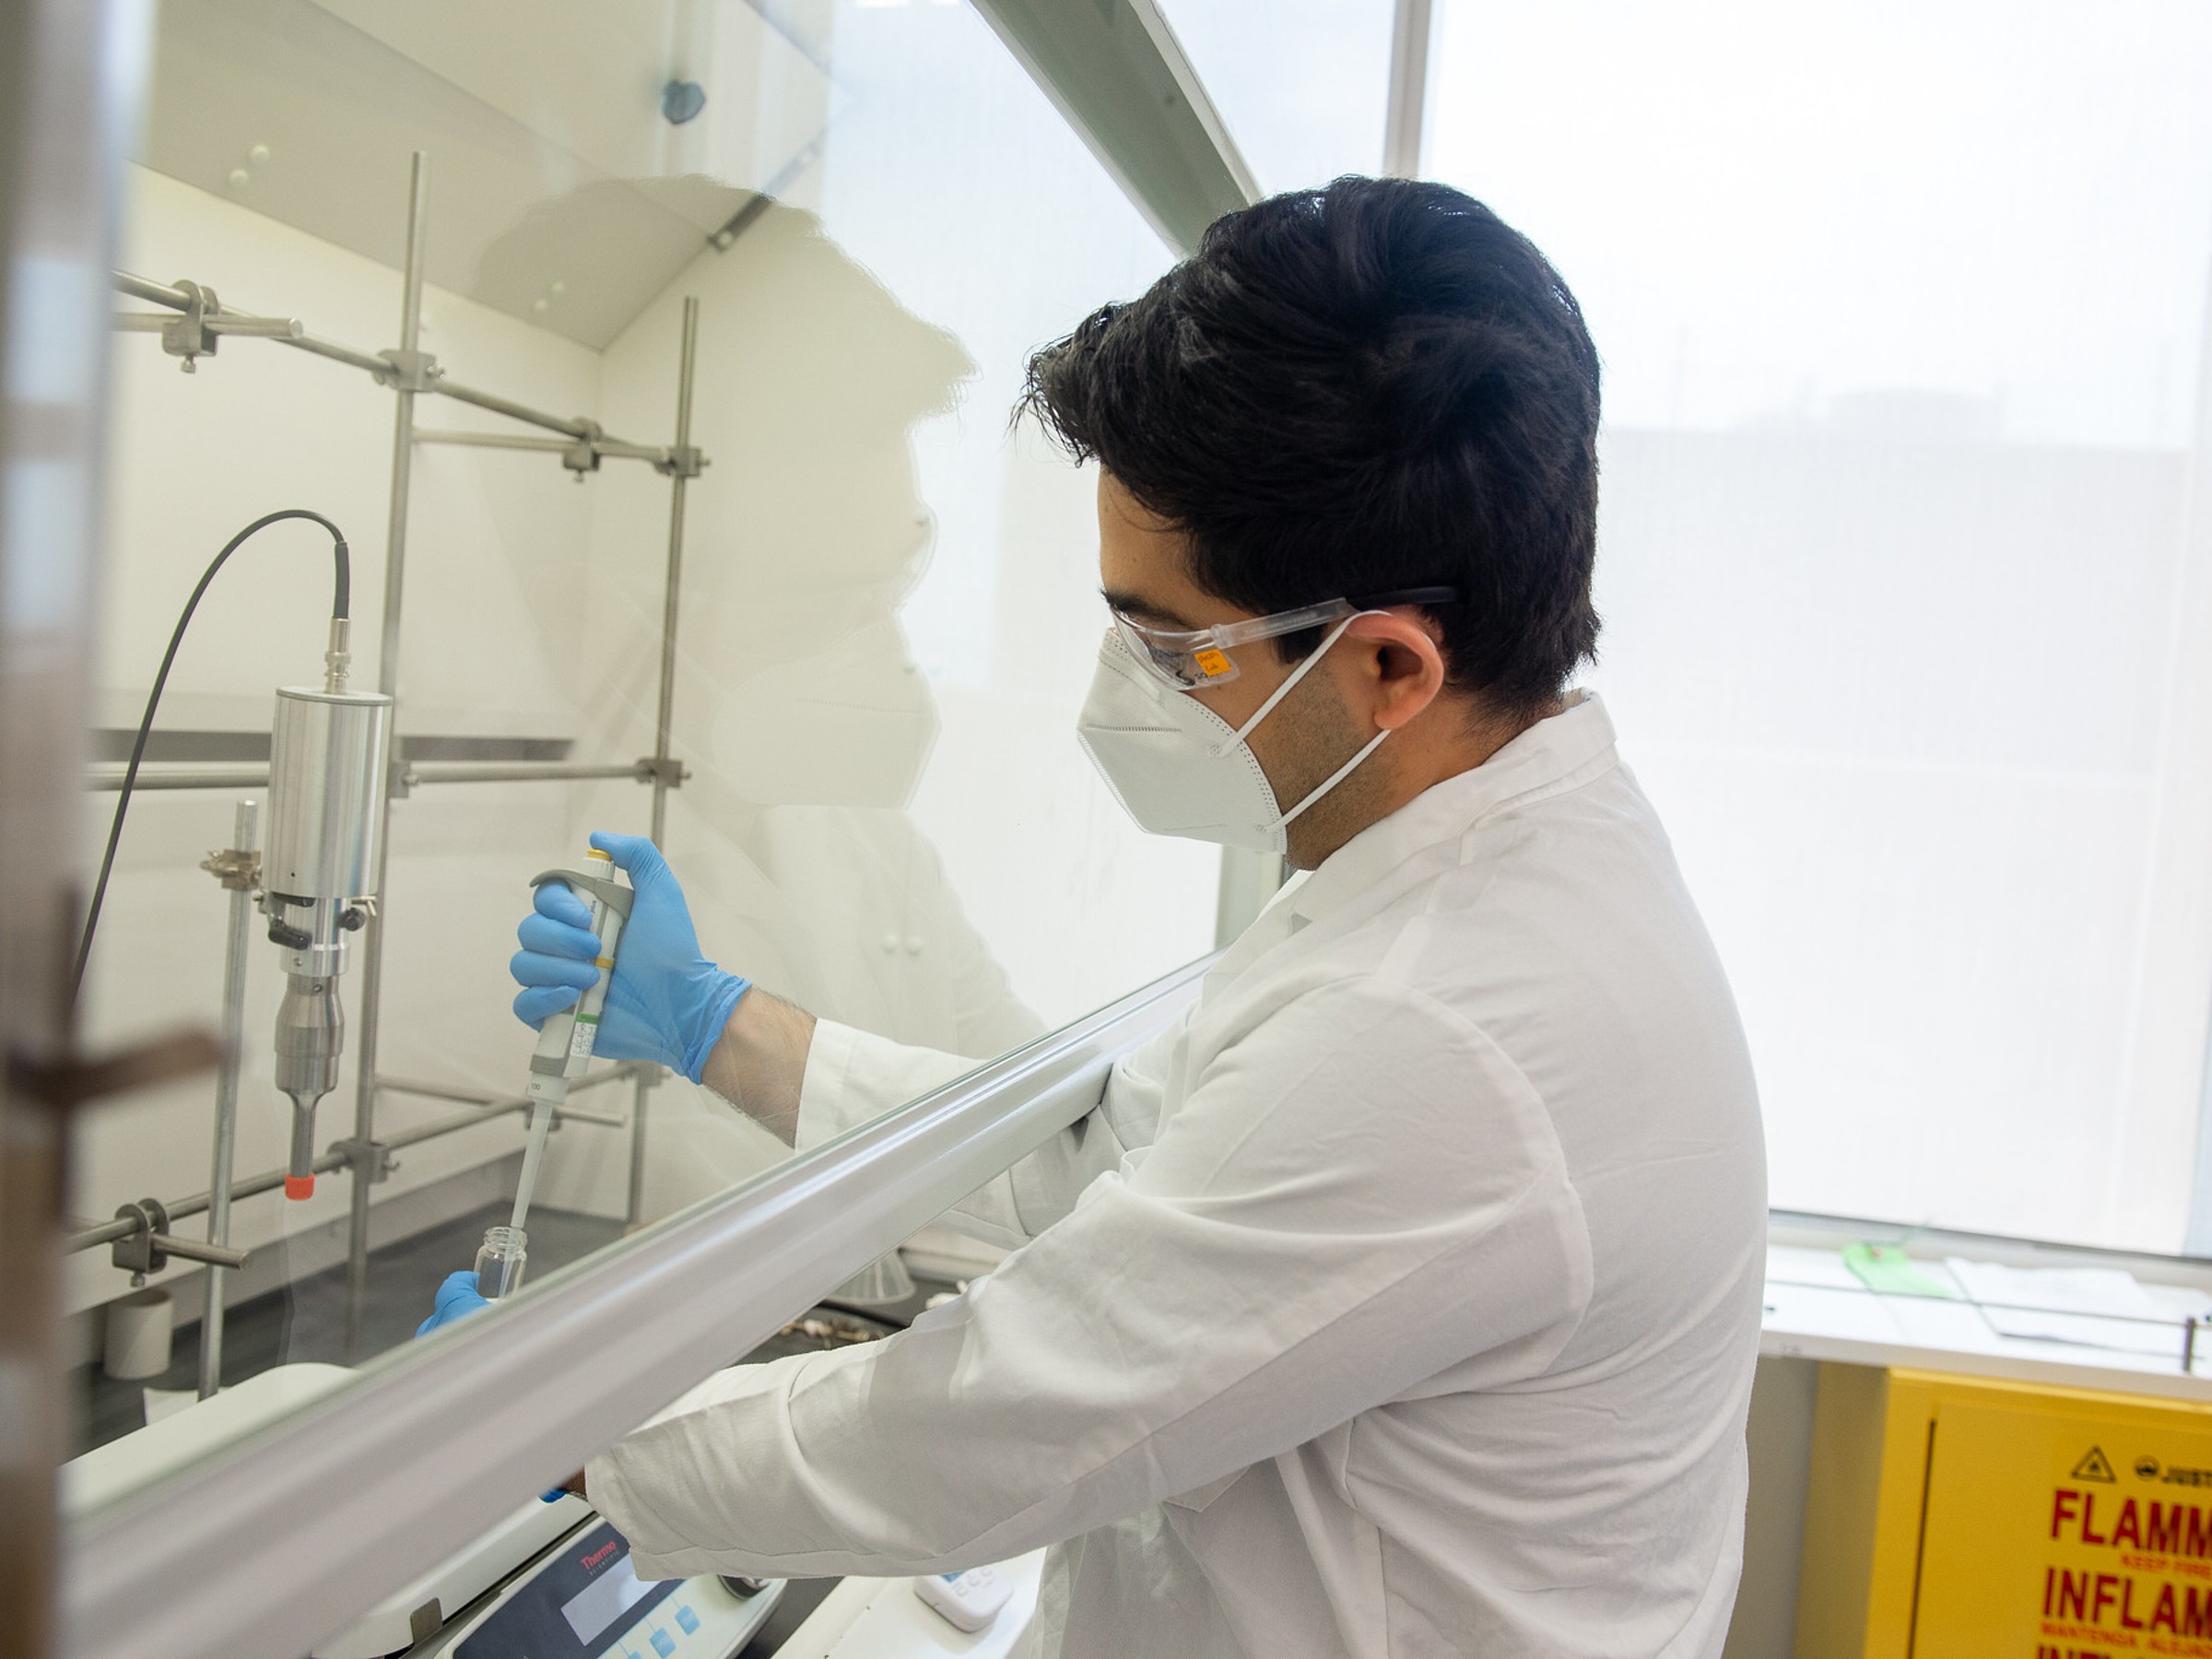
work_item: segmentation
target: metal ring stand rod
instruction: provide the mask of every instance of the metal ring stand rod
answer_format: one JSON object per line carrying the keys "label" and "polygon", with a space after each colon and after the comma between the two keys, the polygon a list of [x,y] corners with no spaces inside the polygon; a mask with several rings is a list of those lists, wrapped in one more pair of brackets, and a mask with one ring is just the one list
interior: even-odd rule
{"label": "metal ring stand rod", "polygon": [[[668,465],[668,450],[606,437],[594,422],[582,417],[559,416],[453,380],[433,368],[411,390],[429,392],[578,441],[588,441],[603,455]],[[304,332],[298,319],[264,317],[231,312],[218,304],[206,308],[204,326],[212,334],[254,335],[361,370],[386,384],[399,385],[409,379],[414,368],[406,360],[371,354]],[[196,296],[181,287],[159,283],[119,270],[112,277],[115,291],[181,312],[190,312]],[[431,441],[496,441],[496,437],[439,433],[425,436]],[[126,314],[116,321],[125,329],[152,326]],[[420,276],[416,266],[415,303],[418,316]],[[428,157],[417,152],[418,178]],[[400,353],[412,355],[418,347],[402,343]],[[410,229],[416,226],[411,197]],[[567,448],[547,440],[547,448]]]}
{"label": "metal ring stand rod", "polygon": [[[547,781],[652,781],[652,760],[626,763],[508,761],[403,761],[399,767],[399,782],[404,791],[424,784]],[[185,790],[265,787],[270,776],[267,765],[232,766],[156,762],[140,764],[134,790]],[[100,762],[87,769],[86,786],[94,791],[118,790],[127,769],[123,763]]]}
{"label": "metal ring stand rod", "polygon": [[[670,468],[671,494],[652,786],[650,834],[654,844],[665,851],[666,805],[675,770],[671,751],[688,482],[702,465],[691,441],[699,313],[697,297],[686,296],[682,303],[675,459]],[[634,1085],[625,1216],[626,1226],[635,1228],[642,1217],[649,1097],[658,1079],[657,1072],[640,1071]]]}
{"label": "metal ring stand rod", "polygon": [[[548,453],[566,455],[575,452],[577,441],[451,429],[417,428],[417,442]],[[666,447],[653,448],[605,438],[588,441],[591,450],[602,457],[644,460],[661,469],[672,465],[673,452]]]}
{"label": "metal ring stand rod", "polygon": [[[406,545],[411,486],[415,400],[426,378],[419,347],[421,301],[426,250],[428,153],[413,153],[403,274],[399,348],[394,353],[395,403],[379,661],[379,690],[397,702]],[[359,1036],[356,1055],[356,1104],[351,1145],[345,1347],[347,1361],[358,1359],[366,1298],[371,1189],[384,1175],[383,1150],[374,1141],[376,1074],[384,939],[388,931],[389,895],[386,889],[392,804],[398,780],[388,774],[381,804],[376,877],[377,910],[366,931],[362,984],[358,1006]]]}
{"label": "metal ring stand rod", "polygon": [[[471,1128],[506,1114],[527,1109],[527,1099],[477,1096],[441,1085],[422,1085],[380,1077],[380,1092],[465,1101],[476,1109],[392,1133],[384,1143],[387,1149],[395,1149]],[[63,1250],[69,1254],[111,1244],[140,1230],[137,1220],[121,1218],[80,1229],[63,1239]],[[287,1171],[279,1168],[232,1180],[228,1190],[232,1203],[281,1188]],[[570,1120],[605,1127],[627,1128],[628,1119],[614,1114],[585,1111],[565,1104],[556,1112],[555,1125]],[[204,1192],[163,1205],[164,1213],[173,1221],[207,1211],[213,1204],[213,1193]],[[631,1063],[624,1063],[572,1084],[571,1094],[618,1082],[634,1075]],[[318,1176],[344,1170],[349,1161],[347,1152],[335,1148],[320,1157],[312,1167]]]}
{"label": "metal ring stand rod", "polygon": [[[231,848],[207,861],[229,892],[229,927],[226,949],[222,1033],[224,1056],[218,1072],[206,1238],[210,1245],[228,1248],[241,1065],[242,1062],[245,985],[256,865],[258,803],[250,797],[236,804]],[[219,1391],[224,1344],[226,1267],[211,1263],[206,1269],[200,1341],[198,1397],[205,1400]]]}

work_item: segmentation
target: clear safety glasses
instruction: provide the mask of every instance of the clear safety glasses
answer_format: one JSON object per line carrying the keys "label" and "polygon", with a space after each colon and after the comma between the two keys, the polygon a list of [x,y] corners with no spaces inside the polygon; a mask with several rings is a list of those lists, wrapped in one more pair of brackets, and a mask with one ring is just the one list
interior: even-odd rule
{"label": "clear safety glasses", "polygon": [[1133,656],[1165,683],[1181,690],[1226,684],[1241,672],[1228,652],[1238,645],[1283,636],[1370,611],[1399,605],[1436,605],[1458,602],[1458,590],[1441,586],[1405,590],[1355,598],[1340,598],[1197,630],[1168,629],[1139,622],[1114,609],[1112,624]]}

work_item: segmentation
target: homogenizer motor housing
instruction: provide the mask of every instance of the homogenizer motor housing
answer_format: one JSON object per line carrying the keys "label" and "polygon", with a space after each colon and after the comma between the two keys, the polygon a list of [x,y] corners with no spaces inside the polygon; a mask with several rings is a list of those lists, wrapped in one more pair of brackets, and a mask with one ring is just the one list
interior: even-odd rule
{"label": "homogenizer motor housing", "polygon": [[287,1197],[304,1199],[313,1191],[313,1115],[317,1101],[336,1085],[345,1027],[336,982],[347,967],[347,939],[374,914],[392,706],[389,696],[346,689],[291,687],[276,693],[262,903],[288,979],[276,1030],[276,1082],[293,1102],[294,1118],[286,1186]]}

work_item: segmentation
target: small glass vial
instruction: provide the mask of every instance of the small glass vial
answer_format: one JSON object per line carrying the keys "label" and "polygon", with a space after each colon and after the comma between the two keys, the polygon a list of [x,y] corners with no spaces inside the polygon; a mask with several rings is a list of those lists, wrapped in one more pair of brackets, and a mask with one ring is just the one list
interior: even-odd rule
{"label": "small glass vial", "polygon": [[523,1229],[503,1225],[488,1227],[475,1264],[478,1293],[488,1300],[496,1300],[522,1288],[526,1262],[526,1232]]}

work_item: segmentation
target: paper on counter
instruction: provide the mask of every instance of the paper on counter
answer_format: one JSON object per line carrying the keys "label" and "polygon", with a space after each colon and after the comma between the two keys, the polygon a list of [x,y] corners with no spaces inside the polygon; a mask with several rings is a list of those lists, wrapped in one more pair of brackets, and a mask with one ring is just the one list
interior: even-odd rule
{"label": "paper on counter", "polygon": [[2181,1358],[2183,1319],[2193,1311],[2201,1321],[2212,1313],[2212,1300],[2198,1298],[2194,1308],[2158,1300],[2129,1272],[2116,1268],[2022,1268],[1949,1256],[1944,1264],[1994,1331],[2001,1336],[2056,1341],[2128,1352]]}

